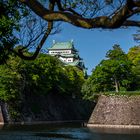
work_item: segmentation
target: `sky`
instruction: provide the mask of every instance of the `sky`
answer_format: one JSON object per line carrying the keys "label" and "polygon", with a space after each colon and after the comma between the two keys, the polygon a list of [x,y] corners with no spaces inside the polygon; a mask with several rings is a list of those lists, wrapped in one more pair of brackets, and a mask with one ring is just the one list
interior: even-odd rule
{"label": "sky", "polygon": [[111,49],[114,44],[119,44],[122,49],[127,53],[131,47],[132,47],[139,44],[133,40],[133,36],[132,35],[136,33],[137,30],[138,29],[133,27],[124,29],[107,30],[99,29],[92,29],[92,30],[80,28],[66,23],[63,23],[61,26],[62,31],[60,33],[53,35],[50,36],[45,43],[45,48],[47,48],[51,47],[53,39],[54,40],[57,42],[60,42],[73,40],[75,48],[79,51],[80,57],[83,58],[85,65],[88,68],[87,73],[90,75],[93,68],[94,68],[99,64],[102,59],[105,59],[106,52]]}

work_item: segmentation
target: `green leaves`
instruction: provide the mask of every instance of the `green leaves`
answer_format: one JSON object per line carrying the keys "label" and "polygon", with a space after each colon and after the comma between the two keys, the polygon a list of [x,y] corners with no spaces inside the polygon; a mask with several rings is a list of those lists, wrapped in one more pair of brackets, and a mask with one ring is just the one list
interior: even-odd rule
{"label": "green leaves", "polygon": [[1,66],[0,69],[0,99],[5,101],[9,101],[9,100],[17,98],[18,95],[20,91],[20,83],[21,77],[18,73],[17,71],[13,71],[12,69],[7,68],[7,66]]}
{"label": "green leaves", "polygon": [[13,0],[4,0],[0,1],[0,64],[6,63],[5,62],[9,57],[13,49],[18,42],[19,41],[17,37],[16,36],[15,32],[20,30],[19,29],[20,24],[19,22],[23,15],[24,9],[26,9],[26,7],[21,4],[19,4],[19,1]]}
{"label": "green leaves", "polygon": [[65,66],[66,75],[65,73],[66,78],[65,81],[66,79],[66,84],[67,88],[66,88],[68,93],[72,93],[72,95],[79,97],[83,96],[81,94],[81,89],[83,84],[85,80],[84,78],[84,74],[83,71],[80,70],[76,67],[71,66],[67,66],[66,68]]}
{"label": "green leaves", "polygon": [[115,44],[113,47],[113,49],[108,51],[106,54],[106,57],[110,59],[119,60],[127,58],[126,57],[125,53],[123,51],[120,47],[119,45]]}
{"label": "green leaves", "polygon": [[[28,108],[29,106],[31,110],[35,113],[39,113],[40,109],[34,100],[34,99],[38,99],[47,98],[44,96],[48,96],[48,94],[65,94],[69,96],[80,98],[81,98],[81,88],[84,81],[84,76],[82,71],[75,67],[67,67],[63,65],[61,61],[54,57],[44,54],[40,54],[36,60],[32,61],[25,61],[11,55],[10,56],[7,62],[8,63],[4,65],[0,65],[0,100],[5,102],[8,103],[8,111],[10,114],[11,118],[16,119],[16,120],[21,117],[20,114],[21,110],[27,105]],[[28,103],[32,104],[31,105],[28,106]]]}
{"label": "green leaves", "polygon": [[80,97],[81,95],[81,88],[84,81],[84,75],[82,71],[75,67],[69,66],[63,66],[62,62],[60,61],[56,58],[48,55],[40,54],[36,60],[32,61],[26,61],[22,60],[18,57],[10,56],[10,58],[7,62],[7,65],[1,65],[0,68],[0,99],[6,101],[20,100],[25,96],[32,96],[41,94],[46,95],[51,93],[75,95],[75,96]]}
{"label": "green leaves", "polygon": [[132,61],[133,65],[132,70],[134,77],[133,89],[136,90],[140,90],[140,47],[139,46],[135,46],[131,48],[130,49],[127,55],[129,60]]}
{"label": "green leaves", "polygon": [[132,67],[133,65],[131,61],[127,58],[127,56],[120,47],[119,45],[114,45],[112,50],[109,50],[106,55],[107,59],[106,60],[102,60],[95,68],[92,73],[92,74],[85,83],[83,87],[82,88],[82,92],[85,93],[85,97],[88,98],[89,98],[95,94],[95,93],[111,91],[117,91],[115,92],[130,90],[133,82],[134,82],[134,75],[132,71]]}

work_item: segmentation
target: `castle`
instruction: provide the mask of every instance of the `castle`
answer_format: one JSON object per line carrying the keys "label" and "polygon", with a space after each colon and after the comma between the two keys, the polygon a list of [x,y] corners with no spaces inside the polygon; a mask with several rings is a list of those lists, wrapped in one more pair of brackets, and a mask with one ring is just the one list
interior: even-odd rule
{"label": "castle", "polygon": [[48,53],[49,55],[58,57],[64,64],[64,65],[68,65],[75,66],[81,69],[81,71],[82,69],[84,73],[86,73],[86,69],[82,58],[79,55],[78,51],[74,46],[73,40],[66,42],[57,42],[54,40],[53,39],[53,43],[51,47],[49,48],[48,49]]}

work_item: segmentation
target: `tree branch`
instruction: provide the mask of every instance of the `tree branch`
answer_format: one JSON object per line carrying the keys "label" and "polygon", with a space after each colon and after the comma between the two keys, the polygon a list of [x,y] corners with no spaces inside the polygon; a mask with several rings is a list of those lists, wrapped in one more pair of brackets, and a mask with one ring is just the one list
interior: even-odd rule
{"label": "tree branch", "polygon": [[[29,7],[38,15],[42,18],[46,20],[47,21],[62,21],[67,22],[76,26],[84,28],[109,28],[111,29],[121,27],[128,18],[135,14],[135,11],[133,14],[133,9],[139,7],[140,7],[140,1],[127,0],[126,4],[112,17],[111,18],[107,16],[101,16],[93,18],[84,18],[80,16],[73,13],[70,13],[66,11],[53,11],[49,10],[42,5],[36,0],[20,0],[20,2],[24,3]],[[128,25],[131,26],[130,21]],[[134,24],[131,25],[134,26]]]}
{"label": "tree branch", "polygon": [[81,15],[71,8],[63,8],[61,4],[61,0],[56,0],[56,2],[57,6],[60,11],[66,11],[74,14],[78,16],[82,16],[81,17],[83,16]]}
{"label": "tree branch", "polygon": [[[48,21],[48,26],[46,31],[39,44],[36,48],[36,49],[33,55],[32,56],[28,56],[24,54],[23,50],[27,48],[25,47],[21,47],[23,48],[18,49],[18,51],[13,50],[13,52],[21,58],[25,60],[32,60],[36,59],[36,58],[38,55],[44,43],[50,34],[53,28],[53,21]],[[52,11],[54,10],[54,2],[50,2],[49,6],[49,10]],[[22,2],[26,2],[26,0],[21,0]],[[34,5],[35,3],[32,5],[36,7],[36,5]]]}
{"label": "tree branch", "polygon": [[36,49],[33,55],[31,56],[29,56],[25,54],[24,55],[23,48],[19,49],[18,50],[18,51],[13,50],[14,53],[21,58],[25,60],[35,60],[39,53],[44,43],[51,32],[51,31],[53,28],[53,22],[48,22],[48,26],[47,30],[39,44]]}
{"label": "tree branch", "polygon": [[135,26],[140,27],[140,21],[128,20],[126,20],[123,24],[123,26]]}

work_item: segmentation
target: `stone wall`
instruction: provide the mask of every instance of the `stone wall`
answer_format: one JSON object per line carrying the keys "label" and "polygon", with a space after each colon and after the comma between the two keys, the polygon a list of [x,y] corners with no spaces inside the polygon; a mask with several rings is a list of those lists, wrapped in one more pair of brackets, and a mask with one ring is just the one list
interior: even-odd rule
{"label": "stone wall", "polygon": [[0,125],[3,124],[4,124],[4,120],[2,110],[0,105]]}
{"label": "stone wall", "polygon": [[104,95],[100,96],[97,104],[89,120],[88,124],[92,125],[93,124],[98,125],[96,124],[103,125],[140,125],[140,96],[102,96]]}
{"label": "stone wall", "polygon": [[71,96],[57,93],[53,94],[49,93],[51,94],[45,95],[37,95],[27,96],[24,100],[24,102],[22,102],[20,112],[20,117],[15,119],[13,118],[11,118],[10,122],[28,122],[26,123],[49,121],[47,122],[60,121],[67,121],[86,120],[88,121],[94,107],[95,107],[95,103],[93,102],[85,101],[81,99],[72,98]]}

